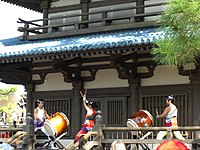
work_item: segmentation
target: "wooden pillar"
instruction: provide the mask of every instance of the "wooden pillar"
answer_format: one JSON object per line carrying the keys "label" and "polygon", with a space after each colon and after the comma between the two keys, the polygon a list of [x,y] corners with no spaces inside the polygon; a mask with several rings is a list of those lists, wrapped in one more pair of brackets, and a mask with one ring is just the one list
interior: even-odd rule
{"label": "wooden pillar", "polygon": [[[42,0],[40,4],[40,7],[43,11],[43,19],[47,19],[48,17],[48,9],[50,8],[51,0]],[[48,24],[48,20],[44,20],[43,22],[43,26],[49,25]],[[47,33],[48,29],[43,29],[43,33]]]}
{"label": "wooden pillar", "polygon": [[[144,0],[136,0],[136,6],[138,6],[140,7],[136,9],[136,14],[143,14],[145,9],[142,7],[139,6],[143,6],[145,4]],[[143,22],[144,21],[144,17],[135,17],[135,22]]]}
{"label": "wooden pillar", "polygon": [[73,128],[72,130],[72,134],[75,136],[77,134],[81,127],[82,122],[81,121],[82,117],[81,119],[82,115],[81,114],[82,110],[81,112],[82,108],[82,98],[80,94],[80,92],[83,88],[83,82],[81,81],[76,81],[78,82],[73,81],[72,83],[73,89],[73,93],[74,97],[72,103],[72,115],[70,115],[74,118],[71,119]]}
{"label": "wooden pillar", "polygon": [[33,93],[35,89],[35,86],[31,83],[29,83],[25,85],[25,88],[27,93],[26,108],[26,114],[31,114],[32,118],[33,116],[33,110],[34,112],[33,103]]}
{"label": "wooden pillar", "polygon": [[[192,125],[197,126],[195,125],[199,126],[200,122],[200,113],[199,109],[200,105],[200,71],[198,74],[194,74],[190,75],[190,81],[192,97],[191,99],[192,107],[191,112],[192,110]],[[195,136],[196,138],[200,138],[200,132],[196,132]]]}
{"label": "wooden pillar", "polygon": [[140,84],[140,80],[139,78],[135,78],[129,77],[128,81],[131,94],[131,96],[128,102],[128,116],[130,116],[134,113],[138,111],[139,107],[138,109],[139,104],[138,103],[139,99],[138,90]]}
{"label": "wooden pillar", "polygon": [[[47,19],[48,17],[48,9],[43,9],[43,19]],[[49,25],[48,24],[48,20],[44,20],[43,22],[43,26]],[[48,31],[47,27],[46,29],[43,29],[43,33],[47,33]]]}
{"label": "wooden pillar", "polygon": [[25,138],[23,142],[24,142],[22,148],[23,149],[29,150],[33,150],[34,149],[34,145],[32,144],[35,142],[34,127],[34,122],[32,116],[31,118],[31,114],[28,113],[26,117],[26,127],[25,125],[24,129],[27,133],[27,138]]}
{"label": "wooden pillar", "polygon": [[25,130],[28,134],[28,136],[24,142],[26,143],[23,146],[24,149],[31,150],[33,149],[34,138],[33,134],[34,135],[33,117],[34,108],[33,107],[33,91],[35,90],[35,86],[31,83],[29,83],[25,85],[26,93],[27,91],[26,107],[26,115],[27,113],[26,119],[26,123]]}
{"label": "wooden pillar", "polygon": [[[89,6],[90,0],[81,0],[80,2],[82,5],[82,14],[89,13]],[[88,20],[89,19],[89,15],[82,15],[81,20],[82,21]],[[81,30],[83,28],[88,28],[88,23],[84,23],[86,24],[81,24],[80,26]]]}

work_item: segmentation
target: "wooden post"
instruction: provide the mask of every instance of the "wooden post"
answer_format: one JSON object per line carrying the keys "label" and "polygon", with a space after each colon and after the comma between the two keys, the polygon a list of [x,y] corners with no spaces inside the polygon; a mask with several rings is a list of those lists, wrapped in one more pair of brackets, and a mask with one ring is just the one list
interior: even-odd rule
{"label": "wooden post", "polygon": [[[89,12],[89,6],[90,0],[81,0],[80,2],[82,5],[82,14],[90,13]],[[89,15],[85,15],[81,16],[81,21],[85,21],[89,19]],[[88,28],[88,23],[84,23],[86,24],[81,24],[80,27],[81,29],[86,28]]]}
{"label": "wooden post", "polygon": [[27,84],[26,83],[25,89],[26,87],[27,94],[27,98],[26,102],[27,102],[26,108],[27,106],[27,110],[26,115],[27,113],[26,119],[26,123],[25,130],[28,134],[28,136],[25,142],[25,145],[23,146],[27,147],[24,149],[31,150],[32,150],[33,146],[34,139],[33,136],[34,132],[33,119],[32,120],[33,116],[32,118],[33,114],[33,94],[34,88],[35,86],[31,83]]}
{"label": "wooden post", "polygon": [[33,119],[34,118],[32,118],[30,113],[27,113],[26,119],[26,123],[25,130],[27,132],[27,136],[23,142],[23,149],[29,150],[33,150],[34,149],[33,144],[35,140],[34,130]]}
{"label": "wooden post", "polygon": [[167,129],[167,139],[169,140],[173,138],[173,134],[171,129],[169,129],[171,128]]}
{"label": "wooden post", "polygon": [[93,140],[98,141],[98,148],[97,146],[96,150],[103,150],[102,142],[101,142],[104,137],[102,130],[102,126],[105,126],[103,124],[103,120],[101,111],[99,110],[98,109],[97,114],[95,118],[95,123],[92,130],[95,131],[97,131],[97,137]]}
{"label": "wooden post", "polygon": [[140,84],[140,80],[139,78],[133,79],[133,77],[129,77],[128,81],[129,83],[129,87],[131,92],[131,96],[128,102],[128,116],[131,116],[133,112],[137,112],[139,108],[137,107],[139,106],[138,101],[139,101],[138,98],[139,100],[138,93],[138,89]]}
{"label": "wooden post", "polygon": [[74,97],[72,103],[72,111],[73,109],[72,114],[73,118],[71,120],[72,123],[70,124],[73,126],[72,130],[72,134],[75,135],[76,135],[78,131],[79,131],[81,127],[82,115],[81,116],[82,112],[81,114],[82,110],[82,99],[80,93],[80,92],[83,88],[83,82],[81,81],[72,81],[73,91],[73,95]]}
{"label": "wooden post", "polygon": [[33,109],[34,111],[33,104],[34,102],[33,97],[33,93],[35,88],[34,84],[30,83],[27,83],[25,86],[25,88],[27,93],[27,97],[26,104],[27,102],[26,109],[26,113],[30,113],[31,115],[32,117],[33,115]]}
{"label": "wooden post", "polygon": [[[144,0],[136,0],[136,6],[140,6],[139,7],[144,5]],[[144,8],[140,7],[142,8],[137,8],[136,10],[136,14],[143,14],[144,12]],[[144,17],[135,17],[135,22],[140,22],[144,21]]]}
{"label": "wooden post", "polygon": [[[48,10],[50,7],[51,1],[49,0],[42,0],[40,4],[40,7],[43,11],[43,19],[47,19],[48,18],[48,14],[49,14]],[[43,26],[49,25],[48,24],[48,20],[44,20],[43,22]],[[48,30],[47,29],[43,29],[43,33],[47,33]]]}
{"label": "wooden post", "polygon": [[[200,113],[199,109],[200,103],[200,94],[199,90],[200,86],[200,70],[197,71],[197,72],[190,75],[190,81],[192,97],[191,98],[192,107],[191,111],[192,121],[191,121],[193,126],[199,125],[200,123]],[[195,138],[199,139],[200,137],[200,131],[195,131]],[[190,110],[189,108],[188,110]]]}

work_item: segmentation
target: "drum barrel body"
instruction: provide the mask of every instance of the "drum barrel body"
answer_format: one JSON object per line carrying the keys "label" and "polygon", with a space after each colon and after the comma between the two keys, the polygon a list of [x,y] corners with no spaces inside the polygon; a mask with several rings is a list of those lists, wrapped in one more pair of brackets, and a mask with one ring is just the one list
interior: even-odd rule
{"label": "drum barrel body", "polygon": [[56,112],[58,113],[56,113],[49,117],[47,121],[45,121],[44,126],[46,131],[50,136],[55,137],[61,134],[62,133],[68,128],[69,122],[68,118],[62,113]]}
{"label": "drum barrel body", "polygon": [[141,111],[137,112],[127,120],[127,126],[130,127],[148,127],[152,126],[153,122],[153,118],[151,114],[146,110],[139,110]]}

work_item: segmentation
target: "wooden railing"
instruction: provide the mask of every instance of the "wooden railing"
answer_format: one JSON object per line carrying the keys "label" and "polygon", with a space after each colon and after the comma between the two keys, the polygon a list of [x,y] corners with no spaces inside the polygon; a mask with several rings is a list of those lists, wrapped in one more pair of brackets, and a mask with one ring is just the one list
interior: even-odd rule
{"label": "wooden railing", "polygon": [[[195,132],[200,132],[200,126],[177,127],[140,127],[136,128],[124,127],[106,127],[102,124],[95,124],[93,131],[89,132],[78,142],[74,144],[73,144],[69,147],[65,148],[65,150],[72,150],[77,148],[78,147],[81,149],[96,148],[98,147],[102,149],[108,149],[112,143],[116,140],[120,140],[121,141],[128,147],[132,144],[139,145],[158,144],[162,142],[166,141],[166,139],[173,139],[172,135],[173,131],[183,131],[187,134],[184,134],[185,138],[187,139],[183,141],[183,142],[190,145],[191,148],[192,146],[192,150],[198,150],[200,147],[200,139],[197,137],[195,137]],[[10,137],[19,131],[23,131],[25,129],[21,128],[0,128],[0,133],[5,132],[9,133]],[[168,133],[167,138],[162,140],[156,140],[155,137],[158,131],[167,131]],[[132,134],[132,132],[139,132],[141,133],[140,138]],[[7,137],[3,138],[1,138],[1,142],[5,142],[9,138]]]}
{"label": "wooden railing", "polygon": [[[184,131],[192,135],[185,135],[186,140],[182,141],[183,142],[193,150],[199,150],[200,146],[200,139],[195,137],[194,135],[196,131],[200,132],[200,126],[177,127],[173,127],[169,128],[165,127],[140,127],[136,128],[122,127],[102,127],[98,126],[101,127],[96,131],[92,131],[85,135],[81,140],[70,147],[67,147],[66,150],[68,149],[73,150],[77,148],[87,150],[88,148],[90,149],[94,148],[101,149],[109,149],[110,145],[116,140],[119,140],[123,142],[126,146],[126,147],[130,147],[132,145],[137,145],[143,149],[144,147],[147,149],[151,150],[154,146],[155,144],[159,144],[167,140],[172,139],[173,139],[172,135],[174,130],[175,131]],[[168,133],[167,138],[162,140],[156,140],[155,137],[155,133],[159,131],[167,131]],[[136,136],[131,133],[132,132],[136,132],[145,133],[142,137]]]}
{"label": "wooden railing", "polygon": [[[86,147],[86,146],[87,145],[87,146],[88,147],[92,147],[97,144],[94,143],[96,143],[95,140],[90,142],[89,141],[88,139],[92,137],[90,136],[97,136],[97,132],[95,131],[91,131],[89,132],[81,138],[81,140],[76,142],[73,146],[68,149],[72,149],[71,150],[78,148],[80,146],[81,146],[85,145],[84,147]],[[88,148],[86,148],[84,149],[90,149]],[[86,140],[87,142],[88,143],[86,144]]]}
{"label": "wooden railing", "polygon": [[[81,140],[74,144],[72,143],[70,147],[65,148],[65,150],[71,150],[75,149],[79,147],[79,149],[109,149],[111,144],[112,143],[116,140],[120,140],[127,146],[125,147],[129,147],[133,145],[138,145],[142,148],[147,147],[145,148],[150,150],[153,149],[148,147],[155,144],[158,144],[167,140],[168,139],[173,139],[172,135],[173,131],[180,131],[182,132],[185,139],[183,142],[187,144],[191,147],[192,150],[199,150],[200,148],[200,126],[175,127],[139,127],[135,128],[125,127],[107,127],[103,124],[102,119],[101,113],[99,110],[97,113],[95,124],[92,131],[88,132]],[[4,133],[8,132],[12,139],[12,135],[17,136],[15,135],[20,132],[17,131],[23,131],[27,133],[26,139],[22,145],[26,148],[24,149],[32,148],[33,146],[33,142],[34,142],[32,130],[33,130],[33,126],[31,121],[29,123],[27,120],[27,125],[21,128],[7,128],[9,127],[0,128],[0,133],[4,132]],[[168,135],[167,133],[166,139],[160,140],[156,140],[156,136],[159,131],[167,131]],[[7,142],[5,141],[10,137],[1,138],[1,142]],[[31,117],[29,120],[32,120]]]}
{"label": "wooden railing", "polygon": [[[162,6],[166,3],[156,3],[152,4],[148,4],[140,6],[127,6],[123,8],[117,8],[102,10],[102,8],[97,8],[93,11],[88,13],[76,13],[69,15],[55,17],[51,17],[47,18],[34,20],[30,21],[26,21],[20,18],[18,22],[24,24],[24,26],[18,28],[18,31],[23,32],[23,39],[27,39],[31,40],[49,38],[60,37],[69,35],[73,35],[87,33],[93,33],[102,31],[106,31],[124,29],[142,27],[151,26],[155,26],[155,22],[157,19],[152,19],[148,21],[147,18],[158,16],[163,12],[153,8],[158,6]],[[142,13],[132,13],[139,9],[143,9]],[[66,22],[58,23],[52,23],[58,20],[63,20]],[[150,8],[154,11],[145,12],[145,8]],[[128,14],[123,13],[125,11],[130,11],[133,12]],[[113,13],[118,13],[118,15],[112,16]],[[83,19],[86,15],[88,19]],[[70,21],[74,19],[72,18],[77,18],[73,21]],[[97,16],[99,17],[94,17]]]}
{"label": "wooden railing", "polygon": [[[200,126],[175,127],[139,127],[135,128],[125,127],[105,127],[105,126],[102,122],[102,117],[100,112],[99,111],[96,117],[96,123],[93,127],[93,130],[84,136],[80,141],[76,143],[73,146],[65,148],[71,150],[75,149],[79,146],[79,149],[102,149],[109,149],[111,144],[112,143],[116,140],[119,140],[123,142],[126,146],[126,147],[130,147],[134,145],[138,145],[135,147],[140,147],[140,149],[146,149],[150,150],[154,148],[156,144],[159,144],[167,140],[172,139],[173,139],[173,132],[176,131],[180,131],[183,135],[185,138],[184,143],[193,150],[199,150],[200,148]],[[156,136],[159,131],[167,131],[167,135],[165,139],[161,140],[156,140]]]}
{"label": "wooden railing", "polygon": [[2,126],[4,127],[0,127],[0,133],[3,134],[3,132],[7,132],[11,134],[15,132],[22,131],[23,131],[23,127],[18,127],[6,126]]}
{"label": "wooden railing", "polygon": [[26,121],[25,125],[20,125],[20,127],[10,126],[1,126],[0,128],[0,132],[2,133],[6,133],[5,136],[4,136],[0,139],[0,143],[3,142],[5,142],[11,145],[16,149],[18,149],[20,146],[23,149],[32,150],[33,148],[33,144],[35,140],[34,127],[33,122],[33,118],[32,118],[30,113],[27,113],[26,117]]}
{"label": "wooden railing", "polygon": [[13,135],[19,131],[23,131],[25,129],[21,128],[17,128],[8,126],[4,126],[0,128],[0,140],[1,142],[5,142],[8,138],[12,137]]}

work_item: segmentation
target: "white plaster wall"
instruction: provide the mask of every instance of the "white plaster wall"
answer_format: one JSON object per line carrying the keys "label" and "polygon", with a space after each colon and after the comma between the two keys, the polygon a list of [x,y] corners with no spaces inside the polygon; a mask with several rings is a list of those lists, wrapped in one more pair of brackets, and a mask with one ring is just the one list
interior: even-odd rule
{"label": "white plaster wall", "polygon": [[[85,84],[84,88],[105,88],[122,87],[127,87],[128,85],[128,84],[127,80],[124,80],[118,79],[118,75],[116,71],[117,70],[105,70],[103,71],[98,71],[96,75],[96,80],[91,82],[85,82]],[[46,91],[63,90],[71,90],[72,88],[72,84],[70,83],[65,83],[62,74],[56,73],[57,74],[53,73],[55,74],[48,74],[45,79],[45,83],[41,85],[36,85],[36,91]]]}
{"label": "white plaster wall", "polygon": [[157,66],[154,72],[154,76],[150,78],[144,79],[141,80],[141,86],[150,86],[163,85],[167,85],[184,84],[188,84],[189,82],[189,77],[187,76],[182,76],[178,74],[178,70],[174,67],[164,66]]}
{"label": "white plaster wall", "polygon": [[98,71],[96,76],[96,80],[92,82],[86,82],[85,84],[85,88],[89,88],[87,89],[94,88],[102,88],[102,87],[106,88],[123,87],[127,87],[128,85],[128,81],[126,80],[122,80],[118,78],[118,75],[116,70],[108,69],[110,70],[104,70],[104,71],[102,70]]}
{"label": "white plaster wall", "polygon": [[54,73],[52,74],[48,74],[45,79],[45,83],[41,85],[37,85],[35,89],[35,91],[48,91],[63,90],[70,90],[72,89],[72,85],[73,84],[64,82],[64,78],[62,74],[60,73]]}
{"label": "white plaster wall", "polygon": [[[166,85],[185,84],[189,84],[189,77],[187,76],[179,76],[178,71],[175,67],[159,66],[155,68],[154,75],[153,77],[141,80],[141,86],[147,86]],[[106,70],[101,70],[97,72],[95,81],[89,82],[85,82],[84,87],[85,88],[91,89],[96,88],[107,88],[124,87],[128,87],[128,82],[129,81],[120,79],[119,80],[117,71],[114,69],[110,69]],[[63,77],[61,73],[55,73],[53,74],[48,74],[45,79],[45,83],[41,85],[37,85],[36,87],[36,91],[45,91],[64,90],[71,90],[72,88],[72,84],[70,83],[65,83]]]}

